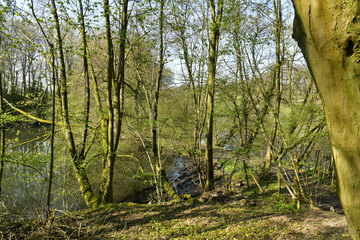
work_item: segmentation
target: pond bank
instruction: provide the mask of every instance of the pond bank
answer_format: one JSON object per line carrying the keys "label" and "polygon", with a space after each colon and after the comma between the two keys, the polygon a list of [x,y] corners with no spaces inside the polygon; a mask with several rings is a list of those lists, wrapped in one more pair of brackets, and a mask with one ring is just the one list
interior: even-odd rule
{"label": "pond bank", "polygon": [[[350,239],[347,230],[347,224],[343,215],[319,209],[305,209],[301,211],[294,210],[292,203],[286,197],[277,196],[268,191],[268,193],[256,196],[251,193],[239,194],[222,200],[203,203],[175,202],[170,202],[159,204],[141,204],[125,203],[110,205],[102,208],[71,213],[66,213],[62,216],[47,220],[42,218],[10,224],[8,223],[0,224],[0,234],[6,239],[55,239],[177,239],[260,239],[299,239],[303,240],[318,239]],[[243,204],[248,200],[255,201],[257,204]]]}

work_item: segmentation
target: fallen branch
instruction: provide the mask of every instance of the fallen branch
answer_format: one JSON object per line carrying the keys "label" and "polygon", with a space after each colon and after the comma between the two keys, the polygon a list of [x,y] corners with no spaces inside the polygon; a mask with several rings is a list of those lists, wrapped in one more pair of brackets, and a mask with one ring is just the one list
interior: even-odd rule
{"label": "fallen branch", "polygon": [[[14,106],[8,101],[4,98],[3,97],[4,102],[8,105],[13,109],[23,115],[26,116],[26,117],[39,122],[48,124],[52,124],[52,121],[39,118],[30,114],[31,113],[28,113]],[[59,123],[55,123],[56,125],[60,125]]]}

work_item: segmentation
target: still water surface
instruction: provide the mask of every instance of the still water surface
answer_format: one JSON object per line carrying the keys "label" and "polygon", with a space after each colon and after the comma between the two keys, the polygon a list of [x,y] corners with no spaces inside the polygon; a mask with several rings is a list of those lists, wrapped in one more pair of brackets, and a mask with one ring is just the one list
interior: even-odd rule
{"label": "still water surface", "polygon": [[[48,172],[50,157],[50,128],[28,128],[24,129],[6,129],[7,147],[7,155],[5,167],[4,178],[2,183],[3,191],[0,201],[4,206],[0,207],[0,211],[5,211],[4,207],[24,211],[34,212],[45,207],[48,182]],[[55,148],[56,156],[52,202],[52,207],[61,210],[72,210],[81,209],[86,207],[80,194],[78,185],[73,175],[73,171],[66,152],[65,144],[57,143]],[[134,174],[138,167],[132,162],[122,162],[118,161],[115,169],[114,190],[114,202],[129,201],[137,201],[136,196],[144,188],[148,187],[148,185],[144,185],[141,180],[134,178]],[[165,162],[166,170],[170,180],[173,181],[179,176],[184,167],[184,159],[177,157],[173,157]],[[90,167],[88,172],[91,178],[94,178],[98,169],[97,165]],[[96,188],[96,179],[93,179],[93,184]],[[91,176],[92,171],[95,173]]]}

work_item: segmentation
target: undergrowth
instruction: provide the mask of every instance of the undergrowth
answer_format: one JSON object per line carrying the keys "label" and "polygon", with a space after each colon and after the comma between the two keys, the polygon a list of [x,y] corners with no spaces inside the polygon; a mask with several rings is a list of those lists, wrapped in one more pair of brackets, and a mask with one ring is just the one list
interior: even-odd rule
{"label": "undergrowth", "polygon": [[334,213],[311,209],[305,207],[300,211],[296,210],[293,201],[286,196],[275,194],[270,185],[263,194],[258,194],[255,189],[248,189],[236,194],[202,203],[195,201],[170,202],[155,204],[140,204],[126,203],[114,204],[99,208],[70,213],[68,212],[56,217],[31,219],[9,222],[2,218],[0,229],[0,239],[111,239],[192,239],[303,239],[350,239],[345,225],[334,224],[326,225],[322,223],[322,216],[335,221],[342,221],[343,217]]}

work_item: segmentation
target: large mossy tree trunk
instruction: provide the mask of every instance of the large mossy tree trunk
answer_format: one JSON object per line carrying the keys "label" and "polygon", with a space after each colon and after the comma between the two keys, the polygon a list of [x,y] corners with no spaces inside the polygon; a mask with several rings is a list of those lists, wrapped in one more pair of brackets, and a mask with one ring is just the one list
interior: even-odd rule
{"label": "large mossy tree trunk", "polygon": [[360,112],[360,15],[360,0],[293,0],[296,13],[294,23],[294,38],[298,41],[306,60],[311,73],[315,81],[323,102],[332,144],[338,180],[338,192],[349,226],[352,239],[360,239]]}

